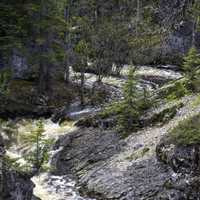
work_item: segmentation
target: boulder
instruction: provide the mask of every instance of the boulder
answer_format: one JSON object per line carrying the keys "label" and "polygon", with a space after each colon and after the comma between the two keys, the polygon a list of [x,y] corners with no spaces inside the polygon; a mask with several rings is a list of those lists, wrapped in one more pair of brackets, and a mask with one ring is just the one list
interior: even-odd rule
{"label": "boulder", "polygon": [[194,145],[187,145],[183,146],[181,145],[177,145],[169,140],[168,141],[168,137],[165,136],[160,142],[157,146],[156,151],[157,157],[159,161],[170,167],[173,173],[170,179],[165,183],[166,191],[160,194],[160,198],[168,199],[166,194],[170,191],[174,191],[172,200],[173,199],[177,200],[181,199],[185,200],[192,199],[190,200],[196,199],[200,199],[200,156],[199,151],[200,153],[200,147],[198,144]]}
{"label": "boulder", "polygon": [[185,145],[187,146],[178,145],[178,146],[170,142],[161,141],[157,146],[156,150],[158,159],[163,162],[167,164],[172,168],[174,172],[184,174],[200,174],[200,145]]}

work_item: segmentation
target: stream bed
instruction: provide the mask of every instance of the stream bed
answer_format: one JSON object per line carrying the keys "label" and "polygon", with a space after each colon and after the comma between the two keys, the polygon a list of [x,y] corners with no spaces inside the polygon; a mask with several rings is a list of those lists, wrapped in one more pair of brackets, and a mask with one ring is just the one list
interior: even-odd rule
{"label": "stream bed", "polygon": [[34,176],[32,179],[35,185],[34,191],[34,195],[38,197],[42,200],[89,200],[89,199],[81,197],[78,192],[76,186],[76,182],[66,176],[57,176],[51,175],[47,173],[43,173],[38,176]]}
{"label": "stream bed", "polygon": [[[85,198],[80,195],[75,181],[71,179],[67,175],[57,176],[51,174],[47,172],[45,173],[40,173],[39,175],[32,178],[33,183],[35,184],[34,193],[35,196],[42,200],[93,200],[91,199]],[[7,155],[12,158],[19,158],[17,162],[24,163],[23,157],[23,153],[30,147],[25,146],[21,141],[21,134],[28,134],[36,126],[37,120],[23,119],[13,121],[11,124],[12,125],[10,128],[15,130],[16,137],[14,141],[7,151]],[[162,79],[164,77],[168,80],[174,80],[180,78],[181,74],[172,70],[168,69],[158,69],[147,67],[141,67],[137,72],[142,78],[144,83],[151,87],[153,83],[158,88],[157,80]],[[74,125],[74,121],[66,122],[60,126],[58,123],[54,123],[49,119],[44,119],[42,120],[44,127],[44,134],[45,138],[57,140],[61,136],[76,130],[76,128]],[[116,93],[121,93],[123,85],[126,79],[127,70],[126,67],[122,73],[123,78],[109,77],[104,78],[103,81],[104,83],[109,85]],[[99,111],[99,108],[86,108],[83,110],[77,109],[76,105],[72,106],[69,111],[71,119],[76,120],[79,118],[94,112]],[[91,74],[86,74],[86,86],[91,87],[96,80],[95,75]],[[62,149],[50,152],[50,156],[49,163],[51,163],[51,158]],[[6,137],[6,134],[3,135]]]}
{"label": "stream bed", "polygon": [[[81,197],[79,193],[78,194],[78,189],[74,180],[70,179],[67,175],[57,176],[50,174],[52,173],[44,172],[46,173],[41,173],[37,176],[35,176],[31,179],[35,185],[34,191],[33,192],[35,196],[42,200],[92,200],[90,199]],[[23,165],[24,164],[23,153],[27,148],[20,142],[21,134],[28,133],[34,127],[38,120],[29,120],[23,119],[16,122],[15,127],[17,135],[17,138],[7,151],[7,155],[11,158],[18,159],[17,163],[18,162]],[[54,123],[49,119],[47,120],[43,119],[42,121],[44,126],[44,134],[45,138],[57,140],[60,136],[68,133],[77,129],[73,126],[73,122],[68,122],[63,125],[61,125]],[[49,166],[51,162],[51,159],[59,150],[51,151],[50,153]]]}

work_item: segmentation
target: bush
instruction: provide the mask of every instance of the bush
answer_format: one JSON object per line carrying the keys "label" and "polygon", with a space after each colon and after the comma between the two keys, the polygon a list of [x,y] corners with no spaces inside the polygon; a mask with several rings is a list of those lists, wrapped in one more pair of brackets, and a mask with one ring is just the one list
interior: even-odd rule
{"label": "bush", "polygon": [[11,78],[11,70],[9,69],[4,69],[0,71],[0,91],[4,93],[7,92],[7,87],[8,83]]}
{"label": "bush", "polygon": [[196,144],[200,143],[200,113],[190,118],[184,120],[179,123],[178,126],[177,126],[171,130],[169,134],[171,141],[174,141],[176,144],[181,145],[187,145]]}
{"label": "bush", "polygon": [[179,99],[189,93],[188,92],[188,91],[184,82],[183,82],[177,81],[179,82],[175,82],[173,89],[172,87],[170,92],[167,97],[167,98],[169,101]]}
{"label": "bush", "polygon": [[198,51],[195,47],[192,47],[189,51],[187,55],[184,57],[183,70],[185,71],[186,75],[189,80],[189,84],[191,89],[194,91],[199,91],[200,87],[199,89],[200,77],[200,73],[198,73],[198,71],[200,68],[200,55]]}
{"label": "bush", "polygon": [[192,77],[195,73],[195,72],[200,66],[200,54],[199,54],[197,49],[194,47],[192,47],[184,58],[183,67],[184,72],[185,70],[186,75],[188,75],[191,79]]}
{"label": "bush", "polygon": [[189,88],[194,92],[200,92],[200,73],[198,70],[193,77],[194,78],[190,80],[188,84]]}

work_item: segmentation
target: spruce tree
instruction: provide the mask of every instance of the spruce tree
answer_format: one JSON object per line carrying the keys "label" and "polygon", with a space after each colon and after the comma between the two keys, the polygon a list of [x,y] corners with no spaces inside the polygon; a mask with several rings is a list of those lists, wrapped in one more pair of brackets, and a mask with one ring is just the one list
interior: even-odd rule
{"label": "spruce tree", "polygon": [[22,139],[27,146],[30,146],[30,151],[24,155],[24,157],[27,162],[27,166],[29,169],[29,171],[31,167],[33,169],[33,173],[37,173],[40,171],[45,169],[45,164],[47,164],[49,157],[49,153],[50,147],[52,143],[52,140],[48,139],[45,138],[44,132],[44,130],[45,132],[43,123],[40,119],[36,124],[36,128],[31,131],[30,134],[28,134],[24,135]]}
{"label": "spruce tree", "polygon": [[120,104],[120,113],[118,116],[117,122],[119,130],[123,132],[124,136],[128,135],[131,131],[133,131],[137,129],[139,125],[138,118],[139,120],[139,113],[140,115],[139,108],[138,99],[139,95],[138,91],[136,78],[135,73],[135,69],[131,69],[129,70],[128,79],[124,86],[123,93],[124,99]]}
{"label": "spruce tree", "polygon": [[81,82],[80,89],[80,98],[81,106],[84,106],[85,103],[84,98],[85,93],[84,95],[85,88],[84,90],[85,84],[85,74],[87,66],[88,59],[90,51],[89,44],[84,40],[80,40],[78,44],[75,47],[75,51],[77,55],[76,70],[80,71],[80,78]]}

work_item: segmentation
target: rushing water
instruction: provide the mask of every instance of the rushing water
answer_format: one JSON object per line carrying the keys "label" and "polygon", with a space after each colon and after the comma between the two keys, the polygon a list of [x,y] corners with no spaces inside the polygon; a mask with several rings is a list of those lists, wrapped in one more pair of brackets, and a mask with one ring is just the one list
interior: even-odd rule
{"label": "rushing water", "polygon": [[[35,185],[34,191],[34,195],[42,200],[89,200],[89,199],[81,197],[78,192],[75,181],[71,179],[66,175],[62,176],[56,176],[49,173],[42,173],[37,176],[34,176],[32,179]],[[16,143],[13,143],[11,147],[7,151],[7,155],[11,158],[20,159],[16,161],[22,165],[25,164],[25,160],[22,158],[23,152],[27,147],[26,147],[20,142],[20,138],[21,134],[28,134],[35,125],[37,120],[20,120],[22,121],[16,122],[17,126],[17,132],[18,138]],[[43,120],[44,128],[45,131],[44,134],[46,138],[56,139],[60,136],[68,133],[72,131],[77,130],[76,129],[71,122],[61,126],[58,124],[54,123],[50,120]],[[49,163],[51,162],[51,158],[61,149],[50,152],[50,158]]]}
{"label": "rushing water", "polygon": [[[38,176],[33,176],[32,180],[35,184],[34,195],[42,200],[90,200],[85,198],[84,198],[79,195],[77,186],[75,181],[71,179],[66,175],[62,176],[55,176],[49,173],[42,173]],[[20,138],[22,133],[28,134],[33,128],[36,124],[36,120],[23,120],[16,122],[17,138],[10,148],[8,148],[7,155],[12,158],[19,158],[18,162],[22,165],[26,161],[22,158],[23,152],[30,148],[21,143]],[[66,134],[76,129],[76,127],[74,127],[72,122],[69,122],[61,126],[58,124],[54,123],[50,120],[43,120],[44,127],[45,131],[44,134],[46,138],[53,139],[57,140],[60,135]],[[181,74],[167,69],[159,69],[147,67],[140,67],[136,73],[142,77],[152,76],[163,77],[170,79],[176,79],[181,77]],[[108,84],[116,90],[120,92],[125,80],[124,78],[111,77],[107,77],[103,79],[104,83]],[[75,104],[70,111],[70,117],[76,119],[84,116],[91,112],[95,112],[99,109],[91,108],[86,108],[83,110],[78,109],[78,108]],[[91,74],[86,74],[86,86],[91,87],[96,80],[95,75]],[[121,75],[126,76],[127,74],[127,69],[129,68],[124,68]],[[50,152],[52,158],[60,149],[55,151]],[[151,85],[148,79],[147,80],[143,80],[144,84]],[[49,164],[51,160],[50,159]]]}
{"label": "rushing water", "polygon": [[[138,88],[140,89],[144,87],[150,90],[153,90],[159,87],[161,85],[157,82],[160,80],[161,81],[166,81],[178,79],[182,77],[181,73],[177,71],[173,71],[174,67],[169,65],[158,66],[138,66],[136,71],[136,75],[139,77],[139,81]],[[127,78],[128,73],[130,68],[130,66],[126,65],[121,71],[121,77],[111,76],[107,76],[102,79],[102,82],[110,87],[110,92],[111,98],[112,100],[112,96],[119,96],[120,98],[122,92],[122,88]],[[97,79],[96,75],[91,73],[85,73],[85,87],[88,88],[92,88]],[[76,79],[78,73],[74,72],[71,68],[70,71],[70,77],[72,81],[80,84],[80,80]]]}
{"label": "rushing water", "polygon": [[76,186],[76,182],[70,179],[67,175],[65,176],[57,176],[49,175],[48,173],[44,173],[39,176],[37,176],[33,177],[32,180],[35,184],[36,186],[34,189],[34,195],[38,197],[42,200],[86,200],[86,198],[81,197],[78,192]]}

